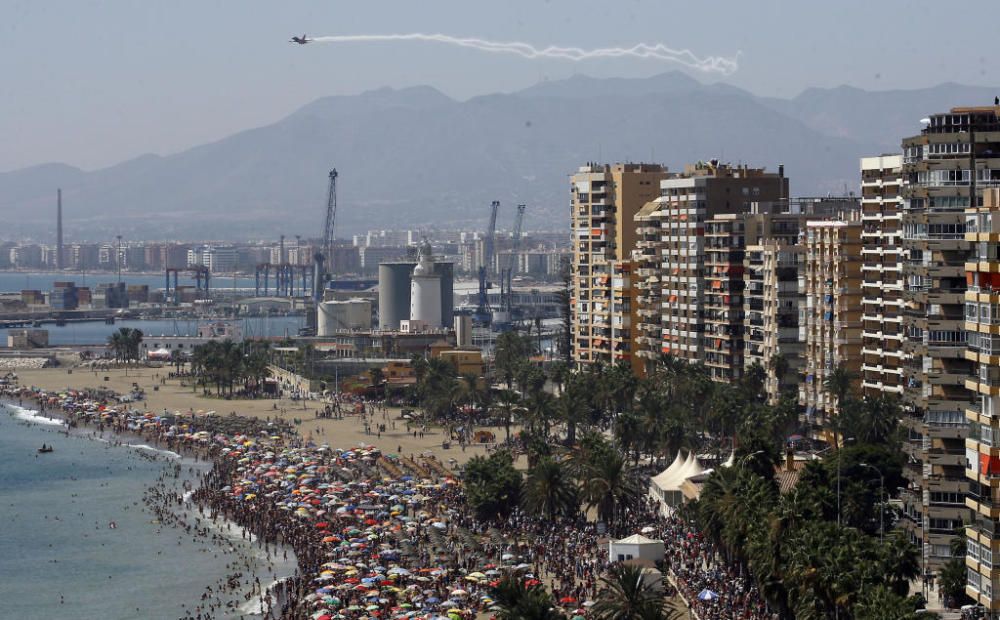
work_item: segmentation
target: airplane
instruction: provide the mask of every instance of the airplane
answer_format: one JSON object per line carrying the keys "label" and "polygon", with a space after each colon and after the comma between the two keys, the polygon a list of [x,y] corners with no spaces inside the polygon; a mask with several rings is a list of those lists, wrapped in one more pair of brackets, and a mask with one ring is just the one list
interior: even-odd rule
{"label": "airplane", "polygon": [[294,36],[288,41],[302,45],[308,43],[313,40],[308,38],[304,33],[301,38]]}

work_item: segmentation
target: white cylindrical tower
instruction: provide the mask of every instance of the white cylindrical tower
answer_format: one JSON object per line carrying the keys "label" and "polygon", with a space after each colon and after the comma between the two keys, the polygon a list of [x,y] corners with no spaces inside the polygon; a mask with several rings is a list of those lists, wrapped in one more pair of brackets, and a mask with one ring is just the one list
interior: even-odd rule
{"label": "white cylindrical tower", "polygon": [[411,286],[410,320],[415,321],[420,321],[431,327],[442,327],[441,276],[435,273],[434,264],[430,243],[425,239],[420,248],[419,261],[413,272]]}

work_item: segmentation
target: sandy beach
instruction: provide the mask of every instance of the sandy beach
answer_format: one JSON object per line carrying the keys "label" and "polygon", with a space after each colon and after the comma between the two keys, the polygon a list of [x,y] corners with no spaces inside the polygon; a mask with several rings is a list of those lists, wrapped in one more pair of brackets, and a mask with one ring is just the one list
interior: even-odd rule
{"label": "sandy beach", "polygon": [[[25,369],[17,371],[21,385],[38,387],[48,390],[106,388],[119,393],[129,393],[135,383],[145,391],[146,398],[144,408],[149,411],[214,412],[224,415],[234,412],[239,415],[261,418],[280,418],[287,421],[302,420],[296,428],[302,437],[336,446],[374,445],[384,452],[394,453],[398,451],[407,456],[430,452],[445,463],[453,458],[460,464],[486,452],[486,445],[467,445],[465,451],[452,441],[450,449],[442,449],[442,441],[446,438],[440,429],[428,427],[423,437],[414,437],[412,431],[408,432],[399,407],[387,407],[384,420],[382,413],[376,413],[372,424],[386,424],[387,432],[366,434],[360,415],[345,415],[343,419],[320,419],[315,416],[325,404],[318,401],[295,401],[288,399],[227,399],[202,396],[202,390],[181,385],[181,379],[167,379],[161,383],[171,369],[140,368],[97,370],[74,368],[70,374],[65,368]],[[491,428],[499,440],[503,438],[503,428]]]}
{"label": "sandy beach", "polygon": [[[597,594],[597,576],[606,562],[600,542],[593,525],[578,524],[570,531],[548,521],[533,519],[517,511],[500,530],[488,524],[479,523],[451,502],[456,488],[451,481],[427,485],[439,490],[424,492],[440,496],[426,507],[438,522],[407,523],[407,535],[400,538],[400,528],[391,518],[380,527],[368,514],[366,524],[373,525],[363,533],[385,540],[381,546],[399,554],[398,548],[409,548],[407,566],[430,566],[419,571],[434,570],[445,580],[435,586],[437,590],[425,590],[424,595],[448,598],[448,592],[466,587],[485,602],[462,614],[466,617],[487,617],[484,606],[490,605],[488,590],[483,590],[486,581],[469,583],[464,575],[469,571],[482,570],[497,574],[491,561],[500,562],[501,554],[515,549],[524,568],[533,567],[534,573],[551,589],[556,600],[572,608]],[[145,400],[136,404],[139,411],[149,411],[151,416],[162,412],[199,413],[214,412],[222,416],[234,413],[242,417],[285,420],[302,437],[336,447],[374,446],[383,453],[400,453],[403,458],[413,455],[420,467],[425,467],[421,455],[433,455],[440,464],[428,468],[443,473],[452,458],[456,466],[479,454],[485,454],[487,445],[441,448],[447,432],[430,428],[408,431],[399,407],[368,413],[367,422],[372,427],[385,424],[386,430],[380,434],[365,432],[365,420],[359,415],[346,415],[340,419],[317,418],[325,403],[293,401],[289,399],[230,400],[203,395],[179,378],[165,378],[170,369],[87,370],[82,368],[68,369],[19,370],[20,386],[54,392],[103,388],[121,394],[131,393],[137,387],[145,391]],[[318,577],[319,569],[350,560],[338,555],[338,547],[325,545],[328,540],[335,541],[326,529],[314,530],[310,525],[300,528],[297,520],[283,521],[292,515],[266,503],[258,510],[246,511],[241,489],[236,488],[230,493],[227,484],[242,485],[277,472],[276,462],[258,461],[261,455],[252,448],[236,470],[234,461],[225,458],[217,459],[212,483],[195,493],[198,503],[211,507],[212,520],[218,514],[225,514],[251,530],[272,537],[279,532],[294,549],[305,581],[295,580],[290,617],[298,618],[307,610],[321,604],[335,590],[340,593],[337,605],[344,606],[350,592],[342,593],[343,583],[332,585],[323,580],[333,578],[328,570]],[[315,470],[316,458],[329,459],[324,448],[303,451],[282,451],[279,459],[307,459],[299,466],[312,465]],[[397,471],[396,479],[382,478],[379,485],[388,485],[384,493],[397,493],[400,498],[415,491],[399,485],[407,478]],[[347,461],[335,457],[355,477],[369,470],[347,452],[339,452]],[[638,529],[640,522],[654,522],[654,515],[636,513],[631,529]],[[379,598],[377,604],[396,605],[396,594],[387,599]],[[410,616],[406,608],[393,607],[395,615]],[[683,608],[678,598],[667,601],[671,607]],[[354,503],[369,501],[367,493],[355,498]],[[222,601],[215,600],[213,612],[221,610]],[[352,548],[358,540],[362,545],[369,540],[350,538]],[[517,543],[524,535],[536,542]],[[492,428],[498,438],[503,436],[503,429]],[[322,513],[318,513],[313,519],[325,528],[326,523],[319,523]],[[444,601],[447,607],[460,606],[452,601]],[[405,508],[408,514],[416,514],[415,508]],[[348,609],[365,610],[363,606],[353,606]],[[267,491],[268,496],[286,491]],[[442,526],[447,532],[439,532],[436,526]],[[582,617],[584,609],[573,612]],[[265,593],[259,593],[263,606]],[[336,494],[347,489],[331,490]],[[381,579],[375,573],[370,579]],[[339,508],[336,520],[341,520]],[[413,521],[404,515],[403,521]]]}

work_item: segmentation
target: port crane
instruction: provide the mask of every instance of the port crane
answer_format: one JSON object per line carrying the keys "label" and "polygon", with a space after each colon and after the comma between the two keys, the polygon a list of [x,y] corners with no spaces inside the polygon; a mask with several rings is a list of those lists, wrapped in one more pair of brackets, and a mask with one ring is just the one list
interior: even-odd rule
{"label": "port crane", "polygon": [[488,279],[488,270],[492,264],[494,248],[494,242],[497,216],[500,203],[492,200],[490,208],[491,209],[488,227],[483,240],[483,259],[478,270],[478,300],[476,312],[474,316],[475,321],[480,324],[488,325],[491,319],[492,310],[489,304],[488,295],[489,284]]}
{"label": "port crane", "polygon": [[328,196],[325,219],[323,240],[321,252],[314,257],[318,277],[314,278],[315,282],[315,302],[322,301],[323,291],[332,271],[332,265],[333,245],[337,204],[336,190],[338,173],[335,168],[330,171],[328,176],[329,180]]}
{"label": "port crane", "polygon": [[504,262],[501,274],[501,310],[509,315],[513,309],[512,286],[512,276],[522,235],[523,216],[526,208],[526,204],[518,204],[517,208],[512,239],[511,249]]}

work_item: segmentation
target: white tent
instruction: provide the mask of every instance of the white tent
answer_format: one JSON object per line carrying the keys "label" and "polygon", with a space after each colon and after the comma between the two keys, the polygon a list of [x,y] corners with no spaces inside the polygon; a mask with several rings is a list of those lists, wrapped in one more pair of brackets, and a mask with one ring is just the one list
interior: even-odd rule
{"label": "white tent", "polygon": [[681,492],[681,486],[686,479],[703,473],[704,469],[700,465],[695,452],[689,452],[686,458],[682,461],[680,451],[670,467],[651,479],[650,490],[650,495],[660,503],[662,513],[666,515],[671,513],[676,506],[683,502],[683,496]]}
{"label": "white tent", "polygon": [[645,559],[653,562],[662,561],[665,553],[664,541],[648,538],[640,534],[635,534],[616,541],[609,541],[609,561],[613,562],[634,559]]}
{"label": "white tent", "polygon": [[685,463],[680,450],[678,452],[673,463],[662,472],[651,478],[650,489],[650,494],[655,498],[659,499],[662,495],[661,491],[675,473],[681,469]]}
{"label": "white tent", "polygon": [[704,470],[699,463],[695,454],[693,452],[689,454],[689,459],[684,463],[684,468],[671,478],[664,490],[669,492],[672,491],[679,491],[681,486],[685,480],[691,477],[696,476],[704,472]]}
{"label": "white tent", "polygon": [[721,467],[731,467],[734,465],[735,461],[735,451],[733,451],[730,455],[726,461],[721,464]]}

